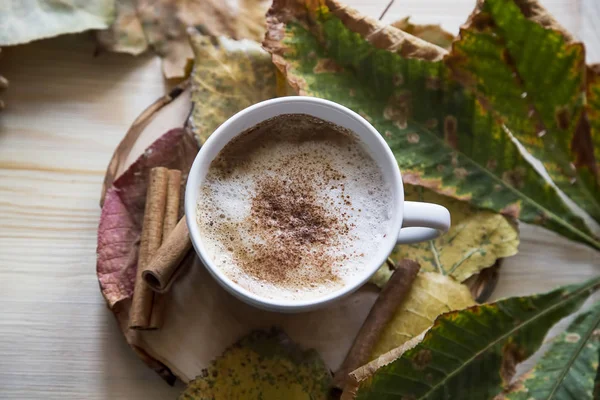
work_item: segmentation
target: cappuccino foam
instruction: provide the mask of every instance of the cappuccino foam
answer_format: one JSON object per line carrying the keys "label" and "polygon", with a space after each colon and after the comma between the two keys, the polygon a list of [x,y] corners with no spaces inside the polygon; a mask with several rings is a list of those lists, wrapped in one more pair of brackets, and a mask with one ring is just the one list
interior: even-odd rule
{"label": "cappuccino foam", "polygon": [[277,116],[245,131],[225,146],[210,166],[207,176],[200,189],[197,217],[203,243],[209,257],[225,275],[252,293],[272,299],[306,300],[320,297],[342,288],[362,275],[364,265],[374,258],[391,225],[391,192],[380,168],[352,132],[322,120],[302,114]]}

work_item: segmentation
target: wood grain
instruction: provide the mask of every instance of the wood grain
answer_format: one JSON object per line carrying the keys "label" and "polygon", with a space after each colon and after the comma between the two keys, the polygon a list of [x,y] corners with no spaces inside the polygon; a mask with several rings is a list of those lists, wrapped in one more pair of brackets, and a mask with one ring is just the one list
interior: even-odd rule
{"label": "wood grain", "polygon": [[[10,88],[3,96],[8,108],[0,114],[0,356],[0,398],[107,398],[150,399],[175,398],[182,386],[170,388],[140,361],[127,346],[99,292],[95,271],[96,232],[99,213],[98,205],[103,176],[113,151],[134,119],[170,86],[162,81],[159,61],[151,56],[134,57],[110,54],[94,55],[95,45],[87,34],[37,42],[25,46],[1,49],[0,70],[10,81]],[[520,253],[504,264],[495,297],[546,290],[559,284],[578,281],[598,273],[599,263],[597,253],[538,228],[525,226]],[[586,42],[588,61],[600,62],[600,6],[596,0],[550,0],[543,2],[566,28]],[[412,14],[414,22],[441,23],[448,31],[455,32],[473,7],[474,0],[454,0],[451,5],[445,0],[397,0],[384,19],[389,22]],[[378,16],[388,1],[350,0],[349,4],[372,16]]]}

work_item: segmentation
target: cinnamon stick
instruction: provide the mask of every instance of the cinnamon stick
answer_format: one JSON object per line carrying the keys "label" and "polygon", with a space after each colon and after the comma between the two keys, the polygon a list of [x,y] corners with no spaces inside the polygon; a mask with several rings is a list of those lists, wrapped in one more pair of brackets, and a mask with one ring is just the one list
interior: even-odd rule
{"label": "cinnamon stick", "polygon": [[174,230],[167,236],[162,245],[155,254],[151,261],[144,270],[142,275],[148,286],[158,293],[165,293],[169,289],[184,256],[188,253],[192,246],[186,221],[184,216],[177,224]]}
{"label": "cinnamon stick", "polygon": [[162,239],[164,215],[165,210],[168,178],[167,177],[167,169],[162,167],[158,167],[151,170],[147,192],[143,224],[139,251],[136,277],[130,315],[129,327],[132,329],[150,329],[150,324],[151,312],[153,301],[153,291],[147,286],[142,278],[142,272],[147,264],[151,256],[160,245]]}
{"label": "cinnamon stick", "polygon": [[[177,170],[168,170],[167,175],[168,179],[166,199],[166,206],[164,215],[162,241],[164,242],[167,237],[176,226],[179,216],[181,184],[181,171]],[[166,298],[163,294],[155,293],[152,307],[150,325],[151,329],[159,329],[162,325]],[[152,261],[156,256],[157,250],[152,256]]]}
{"label": "cinnamon stick", "polygon": [[348,381],[348,374],[363,365],[369,361],[369,357],[383,329],[388,323],[394,314],[397,308],[407,295],[420,268],[419,264],[411,260],[403,260],[398,263],[397,268],[381,292],[360,329],[344,361],[338,371],[335,373],[333,383],[336,388],[344,389]]}
{"label": "cinnamon stick", "polygon": [[168,171],[168,178],[167,199],[164,220],[162,240],[164,241],[173,230],[177,224],[179,219],[181,186],[181,181],[182,175],[181,171],[173,169]]}

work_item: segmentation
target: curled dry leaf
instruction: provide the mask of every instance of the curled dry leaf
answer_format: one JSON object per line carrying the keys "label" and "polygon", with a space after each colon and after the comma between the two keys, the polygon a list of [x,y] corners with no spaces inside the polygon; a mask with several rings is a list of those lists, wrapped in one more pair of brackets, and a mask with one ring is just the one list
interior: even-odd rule
{"label": "curled dry leaf", "polygon": [[195,379],[189,383],[186,389],[180,396],[179,400],[208,399],[220,400],[237,399],[254,399],[275,400],[282,399],[299,400],[303,399],[324,400],[328,399],[331,378],[331,374],[315,350],[304,351],[282,332],[274,330],[269,332],[257,331],[249,334],[230,347]]}
{"label": "curled dry leaf", "polygon": [[251,105],[277,96],[276,70],[273,65],[269,54],[262,49],[258,43],[248,40],[235,41],[224,37],[212,38],[201,34],[192,28],[189,33],[195,57],[195,62],[191,77],[193,110],[189,120],[191,128],[195,134],[199,143],[203,143],[217,127],[237,112]]}
{"label": "curled dry leaf", "polygon": [[275,0],[268,14],[268,32],[263,45],[271,53],[275,64],[297,93],[330,99],[351,108],[371,122],[389,144],[403,173],[405,183],[427,187],[435,192],[535,224],[543,226],[567,237],[600,249],[600,242],[583,222],[564,202],[557,191],[527,160],[494,114],[488,111],[473,93],[454,80],[444,61],[448,53],[441,48],[361,14],[335,0]]}
{"label": "curled dry leaf", "polygon": [[151,168],[158,166],[181,170],[186,175],[198,150],[193,137],[184,129],[180,128],[169,131],[155,142],[119,177],[107,191],[102,209],[98,231],[97,262],[97,273],[102,293],[110,307],[132,295],[135,277],[140,236],[143,218],[149,172]]}
{"label": "curled dry leaf", "polygon": [[[432,241],[407,245],[398,245],[390,257],[393,262],[403,259],[409,259],[418,260],[423,271],[432,271],[451,276],[458,282],[462,282],[484,269],[493,265],[499,259],[511,256],[517,253],[519,242],[519,232],[514,220],[497,213],[485,210],[480,210],[466,203],[436,193],[427,189],[410,185],[405,185],[405,199],[410,200],[430,202],[443,205],[449,210],[452,217],[452,225],[448,233]],[[375,276],[375,283],[379,285],[385,281],[384,272],[389,267],[384,264],[382,273]]]}
{"label": "curled dry leaf", "polygon": [[469,289],[464,285],[457,282],[450,277],[430,272],[421,272],[414,281],[406,298],[396,310],[395,314],[382,332],[380,337],[371,354],[370,361],[414,338],[430,327],[438,316],[444,313],[465,308],[474,305]]}
{"label": "curled dry leaf", "polygon": [[577,310],[600,285],[600,277],[581,284],[565,286],[544,294],[509,298],[490,304],[480,305],[444,314],[437,318],[432,328],[350,374],[354,384],[341,398],[379,399],[384,398],[392,399],[411,398],[441,398],[486,399],[491,398],[510,385],[517,365],[530,356],[538,349],[549,329],[561,319]]}
{"label": "curled dry leaf", "polygon": [[149,0],[117,0],[117,15],[115,21],[109,30],[99,33],[98,38],[101,45],[108,50],[138,54],[150,47],[163,61],[163,73],[168,78],[178,78],[186,76],[188,62],[193,56],[186,31],[187,27],[197,27],[207,34],[213,36],[223,35],[236,39],[244,38],[261,40],[265,30],[264,15],[268,6],[266,0],[239,0],[232,2],[213,0],[195,0],[182,2],[171,0],[157,2]]}
{"label": "curled dry leaf", "polygon": [[438,24],[426,24],[424,25],[414,24],[410,22],[410,17],[406,17],[391,24],[394,27],[442,48],[449,49],[455,36],[446,31]]}
{"label": "curled dry leaf", "polygon": [[64,0],[60,1],[50,0],[6,0],[0,3],[0,45],[4,46],[21,44],[40,39],[52,37],[68,33],[76,33],[94,29],[106,29],[113,20],[114,6],[114,0]]}

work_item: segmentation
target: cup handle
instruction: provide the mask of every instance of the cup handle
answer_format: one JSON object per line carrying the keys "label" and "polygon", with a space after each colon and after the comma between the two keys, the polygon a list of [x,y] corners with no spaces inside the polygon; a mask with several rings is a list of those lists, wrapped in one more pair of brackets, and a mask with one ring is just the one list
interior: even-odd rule
{"label": "cup handle", "polygon": [[404,201],[404,213],[402,227],[397,240],[397,244],[408,244],[431,240],[436,238],[449,230],[451,223],[450,212],[444,207],[436,204],[420,202]]}

